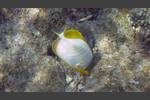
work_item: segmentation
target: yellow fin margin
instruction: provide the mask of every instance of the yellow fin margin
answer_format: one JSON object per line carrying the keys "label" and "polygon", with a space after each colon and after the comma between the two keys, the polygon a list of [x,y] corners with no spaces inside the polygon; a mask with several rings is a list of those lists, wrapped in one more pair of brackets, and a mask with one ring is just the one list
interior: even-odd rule
{"label": "yellow fin margin", "polygon": [[64,37],[68,38],[77,39],[81,39],[85,41],[85,39],[83,35],[77,30],[73,29],[69,29],[69,30],[64,31]]}

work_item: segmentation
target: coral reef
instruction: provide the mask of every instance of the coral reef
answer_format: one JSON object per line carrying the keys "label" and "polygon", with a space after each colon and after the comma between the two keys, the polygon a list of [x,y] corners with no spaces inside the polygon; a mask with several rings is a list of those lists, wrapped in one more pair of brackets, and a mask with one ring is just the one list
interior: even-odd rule
{"label": "coral reef", "polygon": [[[3,92],[139,92],[150,91],[150,22],[149,17],[150,13],[150,8],[134,8],[130,9],[124,8],[121,9],[117,8],[49,8],[1,8],[0,11],[0,54],[1,52],[0,61],[0,91]],[[57,32],[62,32],[65,26],[68,28],[74,28],[80,30],[88,41],[87,41],[89,45],[92,50],[94,58],[90,66],[87,68],[90,72],[90,76],[81,76],[70,68],[66,67],[67,65],[52,52],[51,47],[52,43],[58,37],[51,31],[53,30]]]}

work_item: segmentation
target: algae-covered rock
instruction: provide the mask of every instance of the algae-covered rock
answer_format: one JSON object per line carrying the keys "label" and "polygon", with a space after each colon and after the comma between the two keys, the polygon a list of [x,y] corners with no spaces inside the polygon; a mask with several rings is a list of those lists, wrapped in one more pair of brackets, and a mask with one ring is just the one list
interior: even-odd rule
{"label": "algae-covered rock", "polygon": [[[0,79],[0,91],[5,92],[137,92],[150,91],[150,84],[149,80],[150,72],[150,59],[150,35],[149,18],[150,12],[150,8],[134,8],[130,9],[124,8],[121,9],[117,8],[1,8],[0,11]],[[65,27],[78,29],[84,35],[87,40],[87,42],[92,50],[94,58],[90,66],[87,68],[90,73],[90,76],[81,76],[73,70],[67,66],[67,64],[57,57],[53,52],[51,46],[53,42],[57,37],[53,32],[62,32]]]}

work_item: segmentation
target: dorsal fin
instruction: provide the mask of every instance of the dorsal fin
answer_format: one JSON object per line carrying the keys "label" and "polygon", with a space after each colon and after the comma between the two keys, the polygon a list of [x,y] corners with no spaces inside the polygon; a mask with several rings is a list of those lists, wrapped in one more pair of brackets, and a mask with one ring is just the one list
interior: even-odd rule
{"label": "dorsal fin", "polygon": [[52,30],[51,31],[57,35],[59,38],[61,35],[62,34],[55,32],[57,31]]}
{"label": "dorsal fin", "polygon": [[64,31],[66,31],[67,27],[68,26],[64,26],[63,32],[59,33],[53,30],[51,30],[52,32],[56,34],[59,38],[63,38],[64,36]]}

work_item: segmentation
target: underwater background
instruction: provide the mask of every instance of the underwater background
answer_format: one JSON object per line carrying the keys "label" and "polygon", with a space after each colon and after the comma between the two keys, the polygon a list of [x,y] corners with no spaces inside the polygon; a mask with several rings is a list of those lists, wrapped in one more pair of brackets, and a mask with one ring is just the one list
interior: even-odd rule
{"label": "underwater background", "polygon": [[[143,92],[150,91],[150,8],[0,8],[0,91],[3,92]],[[79,30],[85,37],[93,53],[93,60],[90,66],[90,76],[81,76],[75,72],[71,69],[67,67],[66,63],[56,56],[53,52],[51,46],[53,42],[58,37],[51,31],[54,30],[57,32],[62,32],[64,28],[65,26]]]}

